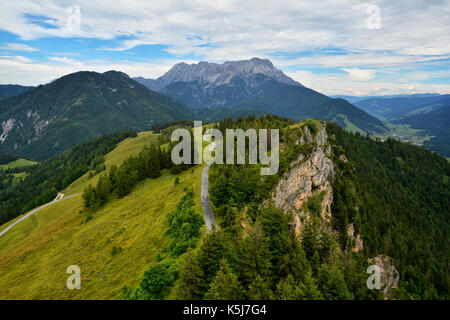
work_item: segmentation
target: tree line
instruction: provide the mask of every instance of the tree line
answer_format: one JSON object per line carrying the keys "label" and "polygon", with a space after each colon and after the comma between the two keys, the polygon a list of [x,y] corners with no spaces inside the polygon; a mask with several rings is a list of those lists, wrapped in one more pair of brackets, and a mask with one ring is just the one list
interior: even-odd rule
{"label": "tree line", "polygon": [[175,165],[171,159],[171,153],[175,143],[156,142],[145,147],[135,156],[131,156],[124,160],[119,166],[115,165],[111,166],[108,172],[100,176],[95,187],[90,185],[84,189],[82,196],[84,200],[85,208],[94,211],[103,206],[110,198],[115,196],[121,198],[129,194],[138,183],[148,178],[154,179],[159,177],[163,169],[170,169],[171,173],[177,174],[193,166],[188,164]]}

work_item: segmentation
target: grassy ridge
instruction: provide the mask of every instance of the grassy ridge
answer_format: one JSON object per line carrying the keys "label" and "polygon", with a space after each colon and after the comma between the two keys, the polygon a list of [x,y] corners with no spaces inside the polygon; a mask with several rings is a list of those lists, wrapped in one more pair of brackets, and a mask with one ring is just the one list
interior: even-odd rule
{"label": "grassy ridge", "polygon": [[14,168],[30,166],[36,164],[37,162],[21,158],[11,162],[10,162],[6,164],[0,165],[0,169],[4,169],[4,170],[8,169],[12,169]]}
{"label": "grassy ridge", "polygon": [[[0,239],[0,299],[115,299],[122,298],[121,290],[124,285],[135,286],[150,263],[156,262],[157,254],[167,245],[169,238],[167,234],[167,214],[173,210],[184,194],[183,190],[184,186],[192,186],[194,191],[194,209],[201,213],[200,192],[202,167],[198,166],[179,175],[180,183],[174,187],[175,176],[166,171],[159,179],[148,179],[138,185],[131,194],[120,200],[113,200],[95,213],[90,221],[86,222],[86,213],[80,213],[83,207],[81,194],[57,203],[41,211],[17,225]],[[153,141],[158,135],[143,131],[137,138],[130,138],[123,141],[105,157],[107,168],[114,164],[118,164],[129,155],[139,152],[143,146]],[[82,278],[82,290],[67,290],[66,285],[66,267],[75,264],[81,268]],[[89,183],[95,184],[99,175],[90,178],[86,173],[63,192],[67,195],[80,193]],[[113,246],[123,250],[112,256]]]}

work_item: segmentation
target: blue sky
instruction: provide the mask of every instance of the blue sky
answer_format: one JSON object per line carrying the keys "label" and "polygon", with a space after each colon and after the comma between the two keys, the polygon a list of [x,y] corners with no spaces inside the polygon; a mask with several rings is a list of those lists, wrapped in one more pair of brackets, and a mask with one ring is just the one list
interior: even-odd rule
{"label": "blue sky", "polygon": [[239,1],[182,1],[142,1],[138,0],[100,1],[91,0],[69,1],[53,1],[3,0],[0,15],[0,84],[15,83],[26,85],[43,84],[68,73],[85,70],[102,72],[113,69],[125,72],[131,76],[155,78],[163,74],[178,62],[196,63],[200,60],[221,63],[228,60],[248,59],[253,57],[268,58],[279,68],[294,79],[309,87],[326,94],[374,95],[433,92],[450,93],[450,1],[354,1],[350,0],[328,1],[287,1],[281,0],[266,2],[249,0]]}

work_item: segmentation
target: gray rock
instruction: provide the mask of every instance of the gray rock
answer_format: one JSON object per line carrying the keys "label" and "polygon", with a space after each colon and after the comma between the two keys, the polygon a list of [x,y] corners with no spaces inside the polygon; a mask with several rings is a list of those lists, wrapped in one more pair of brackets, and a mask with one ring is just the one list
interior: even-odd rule
{"label": "gray rock", "polygon": [[170,84],[178,82],[191,82],[196,81],[203,82],[210,86],[218,86],[229,82],[232,77],[239,76],[244,77],[248,75],[257,74],[262,74],[283,83],[296,86],[301,86],[301,84],[286,75],[280,70],[274,67],[270,60],[257,58],[253,58],[249,60],[233,61],[228,61],[222,64],[212,63],[202,61],[196,64],[187,64],[183,62],[175,64],[167,73],[155,80],[151,79],[147,79],[140,77],[134,79],[155,91],[160,91],[165,87]]}

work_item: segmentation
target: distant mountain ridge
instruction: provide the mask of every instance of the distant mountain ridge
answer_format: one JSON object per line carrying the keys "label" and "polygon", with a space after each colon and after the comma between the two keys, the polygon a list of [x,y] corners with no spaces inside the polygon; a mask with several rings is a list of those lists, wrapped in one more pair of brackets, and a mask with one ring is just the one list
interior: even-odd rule
{"label": "distant mountain ridge", "polygon": [[442,95],[435,95],[431,94],[429,95],[416,95],[388,98],[382,98],[378,97],[354,102],[355,105],[370,114],[379,118],[388,120],[397,119],[411,115],[430,112],[450,105],[450,94]]}
{"label": "distant mountain ridge", "polygon": [[353,104],[354,104],[359,101],[373,99],[383,99],[400,98],[404,97],[405,98],[410,98],[417,97],[415,98],[429,97],[438,96],[441,94],[435,93],[424,93],[422,94],[402,94],[388,95],[368,96],[369,95],[363,96],[341,95],[332,95],[329,97],[334,98],[339,98],[344,99]]}
{"label": "distant mountain ridge", "polygon": [[0,114],[0,153],[13,154],[39,160],[51,157],[77,144],[91,139],[97,136],[126,129],[143,130],[149,130],[154,124],[169,121],[193,118],[191,111],[167,96],[149,90],[123,73],[115,71],[109,71],[102,74],[94,72],[82,71],[64,76],[48,84],[31,89],[19,95],[0,100],[0,110],[7,110]]}
{"label": "distant mountain ridge", "polygon": [[281,70],[275,68],[269,60],[256,58],[248,60],[238,61],[231,61],[220,64],[201,62],[194,64],[179,63],[175,65],[165,74],[157,79],[145,79],[141,77],[134,79],[149,88],[170,96],[184,105],[194,109],[202,109],[225,108],[243,110],[260,110],[287,117],[297,120],[312,118],[335,122],[343,127],[356,131],[363,131],[371,134],[382,133],[388,130],[382,122],[344,100],[340,99],[332,99],[311,89],[307,88],[284,74]]}
{"label": "distant mountain ridge", "polygon": [[[30,89],[34,87],[30,86],[24,86],[12,84],[6,84],[4,85],[0,85],[0,99],[6,98],[8,97],[17,95]],[[1,113],[1,109],[0,111]]]}

